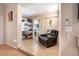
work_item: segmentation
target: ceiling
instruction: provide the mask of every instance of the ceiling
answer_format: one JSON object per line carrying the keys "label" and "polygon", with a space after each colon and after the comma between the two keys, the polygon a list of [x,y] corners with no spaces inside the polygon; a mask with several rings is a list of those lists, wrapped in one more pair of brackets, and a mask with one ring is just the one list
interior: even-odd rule
{"label": "ceiling", "polygon": [[25,16],[30,16],[41,15],[50,14],[57,15],[58,13],[58,4],[52,3],[26,3],[24,4],[24,3],[19,5],[23,6],[22,7],[22,15]]}

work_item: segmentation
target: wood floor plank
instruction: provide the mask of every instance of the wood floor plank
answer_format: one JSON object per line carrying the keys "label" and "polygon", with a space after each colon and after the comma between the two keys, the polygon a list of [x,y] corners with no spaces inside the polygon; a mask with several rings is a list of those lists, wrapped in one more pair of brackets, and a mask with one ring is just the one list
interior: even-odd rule
{"label": "wood floor plank", "polygon": [[0,45],[0,56],[24,56],[26,55],[22,53],[16,49],[4,44],[2,45]]}

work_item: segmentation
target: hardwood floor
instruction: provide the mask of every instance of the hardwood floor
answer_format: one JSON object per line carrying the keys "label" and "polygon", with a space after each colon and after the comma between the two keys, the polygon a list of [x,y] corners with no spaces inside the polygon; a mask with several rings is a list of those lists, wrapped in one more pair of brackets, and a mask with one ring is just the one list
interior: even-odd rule
{"label": "hardwood floor", "polygon": [[24,56],[26,55],[22,53],[16,49],[13,48],[7,45],[3,44],[4,45],[0,45],[0,56]]}
{"label": "hardwood floor", "polygon": [[39,42],[37,37],[33,39],[25,39],[23,40],[23,44],[21,48],[22,49],[27,52],[35,56],[59,56],[59,45],[57,43],[56,45],[49,48],[47,48],[44,46]]}

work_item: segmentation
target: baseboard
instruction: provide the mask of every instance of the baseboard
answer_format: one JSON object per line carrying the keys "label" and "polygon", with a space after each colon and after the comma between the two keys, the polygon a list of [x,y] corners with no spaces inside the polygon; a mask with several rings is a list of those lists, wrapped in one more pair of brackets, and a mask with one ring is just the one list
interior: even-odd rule
{"label": "baseboard", "polygon": [[0,45],[4,44],[4,42],[0,42]]}
{"label": "baseboard", "polygon": [[25,55],[28,56],[35,56],[31,54],[19,48],[18,47],[18,51],[19,51]]}
{"label": "baseboard", "polygon": [[9,43],[5,43],[8,45],[16,49],[18,48]]}

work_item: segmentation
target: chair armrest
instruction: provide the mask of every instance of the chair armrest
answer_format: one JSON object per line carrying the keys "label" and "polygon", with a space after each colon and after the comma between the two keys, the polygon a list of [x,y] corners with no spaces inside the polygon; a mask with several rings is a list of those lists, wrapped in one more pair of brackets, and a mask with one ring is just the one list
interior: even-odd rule
{"label": "chair armrest", "polygon": [[48,39],[53,38],[55,38],[55,36],[48,35],[47,37]]}
{"label": "chair armrest", "polygon": [[47,34],[42,34],[39,36],[47,36]]}

